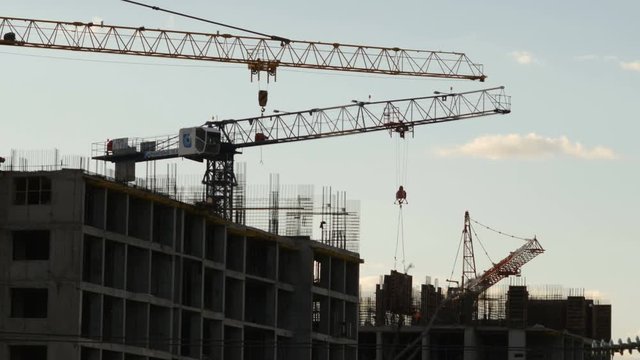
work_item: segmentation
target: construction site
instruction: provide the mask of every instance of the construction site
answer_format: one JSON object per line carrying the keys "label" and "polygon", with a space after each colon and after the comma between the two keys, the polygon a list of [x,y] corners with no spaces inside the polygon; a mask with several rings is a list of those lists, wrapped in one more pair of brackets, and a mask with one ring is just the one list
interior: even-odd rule
{"label": "construction site", "polygon": [[[91,156],[63,156],[58,150],[35,152],[14,150],[0,158],[0,360],[258,360],[412,360],[612,359],[615,353],[640,351],[640,339],[612,340],[612,304],[575,289],[525,284],[526,264],[545,254],[544,238],[514,236],[477,222],[470,212],[460,208],[462,232],[452,274],[444,284],[410,274],[412,266],[406,264],[403,211],[408,205],[420,210],[407,194],[406,147],[399,146],[392,208],[397,215],[395,253],[388,272],[381,276],[373,292],[361,291],[362,245],[377,239],[361,239],[362,201],[343,191],[339,176],[334,184],[287,184],[276,173],[270,174],[268,184],[249,183],[251,172],[242,161],[243,150],[338,137],[359,138],[371,133],[386,133],[401,144],[413,137],[417,127],[488,117],[502,117],[511,114],[511,98],[502,85],[467,91],[435,91],[425,96],[367,101],[293,111],[267,112],[268,90],[258,90],[258,116],[220,120],[216,118],[199,125],[178,124],[171,135],[128,136],[124,127],[118,136],[91,143]],[[131,5],[251,33],[247,36],[170,30],[86,22],[0,17],[0,48],[51,50],[103,54],[247,65],[252,80],[275,81],[278,69],[293,68],[303,71],[361,73],[384,77],[423,78],[485,82],[484,68],[461,53],[294,40],[229,26],[172,10],[126,0]],[[486,269],[476,268],[476,248],[480,244],[474,226],[520,241],[517,247],[502,249],[502,258]],[[202,173],[185,182],[177,160],[200,164]]]}

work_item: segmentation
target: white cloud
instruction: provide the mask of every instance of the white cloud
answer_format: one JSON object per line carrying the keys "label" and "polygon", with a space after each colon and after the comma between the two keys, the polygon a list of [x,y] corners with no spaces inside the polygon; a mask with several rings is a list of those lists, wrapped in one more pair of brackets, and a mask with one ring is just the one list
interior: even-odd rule
{"label": "white cloud", "polygon": [[601,145],[590,148],[584,146],[578,142],[572,142],[565,136],[554,138],[541,136],[534,133],[530,133],[526,135],[515,134],[501,135],[487,135],[476,138],[466,144],[437,150],[437,154],[441,156],[463,156],[489,159],[494,160],[518,158],[523,159],[534,159],[547,158],[561,155],[588,160],[610,160],[618,157],[614,151]]}
{"label": "white cloud", "polygon": [[528,65],[532,63],[536,62],[536,60],[533,55],[533,54],[527,51],[514,51],[510,53],[511,57],[516,60],[517,63],[525,65]]}
{"label": "white cloud", "polygon": [[622,69],[631,71],[635,71],[640,72],[640,61],[635,61],[631,62],[620,62],[620,65]]}

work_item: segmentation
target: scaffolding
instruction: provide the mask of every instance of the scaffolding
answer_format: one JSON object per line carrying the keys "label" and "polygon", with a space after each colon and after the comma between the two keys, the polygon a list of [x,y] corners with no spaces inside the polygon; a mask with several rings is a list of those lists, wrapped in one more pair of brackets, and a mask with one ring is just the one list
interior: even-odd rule
{"label": "scaffolding", "polygon": [[[481,294],[478,299],[478,317],[471,322],[477,325],[514,326],[526,326],[528,322],[544,322],[552,328],[570,329],[579,333],[585,333],[589,327],[584,321],[588,320],[585,309],[596,308],[593,317],[598,316],[597,326],[592,330],[599,334],[609,334],[611,329],[601,327],[606,325],[611,313],[609,304],[601,299],[585,297],[584,289],[563,287],[559,285],[545,285],[527,286],[521,278],[511,278],[509,284],[494,286]],[[431,285],[429,276],[425,283],[412,288],[410,298],[407,300],[407,291],[394,291],[394,304],[390,303],[390,296],[384,297],[384,289],[390,289],[390,275],[384,275],[376,286],[375,292],[361,292],[359,308],[360,326],[417,325],[425,325],[435,314],[435,310],[444,299],[459,293],[459,288],[452,287],[444,289],[435,284]],[[461,304],[452,304],[439,312],[436,324],[461,324]]]}
{"label": "scaffolding", "polygon": [[[360,201],[348,199],[346,191],[339,191],[327,186],[323,187],[320,193],[316,193],[314,185],[281,185],[279,174],[270,174],[268,185],[254,184],[247,184],[246,163],[235,163],[237,185],[234,191],[233,222],[261,229],[280,236],[297,237],[304,237],[324,243],[331,246],[355,252],[359,252],[360,222]],[[206,187],[202,183],[202,177],[197,175],[178,175],[178,164],[168,162],[164,171],[157,169],[157,161],[148,161],[141,165],[145,167],[144,177],[136,177],[134,181],[122,184],[167,196],[178,201],[197,205],[206,203]],[[89,174],[103,177],[111,180],[115,180],[115,170],[108,163],[81,156],[62,156],[57,148],[49,150],[12,150],[5,164],[1,164],[0,170],[9,171],[54,171],[64,169],[79,169]]]}

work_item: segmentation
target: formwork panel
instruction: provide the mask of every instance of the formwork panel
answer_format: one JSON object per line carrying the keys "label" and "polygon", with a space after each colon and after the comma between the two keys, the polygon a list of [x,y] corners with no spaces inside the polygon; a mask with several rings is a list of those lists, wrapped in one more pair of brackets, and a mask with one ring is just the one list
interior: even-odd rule
{"label": "formwork panel", "polygon": [[382,298],[383,302],[382,306],[386,312],[390,312],[395,314],[408,315],[413,315],[412,298],[412,277],[409,275],[400,273],[392,269],[390,275],[384,275],[384,285],[382,289],[383,294]]}

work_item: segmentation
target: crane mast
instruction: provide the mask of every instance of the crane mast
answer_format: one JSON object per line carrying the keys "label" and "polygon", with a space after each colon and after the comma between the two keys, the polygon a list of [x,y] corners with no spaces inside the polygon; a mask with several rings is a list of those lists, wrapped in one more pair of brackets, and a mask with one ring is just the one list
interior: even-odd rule
{"label": "crane mast", "polygon": [[474,80],[485,81],[482,65],[473,63],[464,53],[406,49],[395,47],[384,47],[323,42],[291,40],[277,37],[241,36],[229,34],[192,32],[78,22],[71,22],[5,17],[0,17],[0,45],[114,54],[246,64],[252,75],[264,72],[275,78],[277,68],[283,67],[407,76]]}

